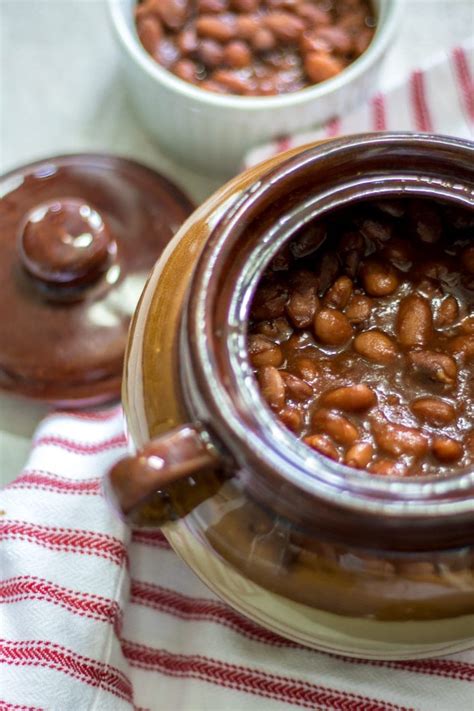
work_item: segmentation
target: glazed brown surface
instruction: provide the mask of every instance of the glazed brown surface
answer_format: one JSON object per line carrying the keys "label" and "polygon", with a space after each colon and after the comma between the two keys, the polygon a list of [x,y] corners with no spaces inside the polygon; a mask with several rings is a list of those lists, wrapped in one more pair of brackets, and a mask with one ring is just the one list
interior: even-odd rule
{"label": "glazed brown surface", "polygon": [[[126,359],[126,368],[122,396],[127,422],[135,443],[140,448],[146,447],[150,439],[159,437],[174,428],[187,422],[189,416],[184,406],[179,381],[183,371],[183,362],[179,349],[179,330],[188,287],[196,260],[209,237],[211,218],[221,211],[222,205],[228,206],[266,170],[281,163],[281,154],[244,172],[222,187],[206,201],[206,211],[195,211],[191,219],[175,238],[166,259],[156,264],[132,321]],[[223,479],[218,473],[209,470],[200,474],[198,486],[190,478],[170,484],[164,493],[160,491],[135,514],[138,523],[159,526],[173,518],[185,516],[202,502],[214,496],[221,487]],[[299,148],[284,153],[289,157],[299,152]]]}
{"label": "glazed brown surface", "polygon": [[261,270],[275,256],[275,243],[284,244],[297,226],[336,212],[343,203],[348,207],[364,199],[424,195],[435,200],[440,186],[450,205],[472,209],[472,144],[442,137],[376,134],[348,137],[320,144],[285,160],[260,180],[234,205],[222,204],[225,214],[216,209],[211,224],[216,224],[194,270],[180,342],[181,372],[188,417],[211,427],[215,440],[235,455],[247,495],[275,513],[316,535],[370,548],[375,539],[384,550],[423,550],[470,545],[473,539],[472,494],[474,481],[472,469],[453,476],[407,478],[405,484],[356,473],[306,448],[280,426],[270,409],[265,407],[252,381],[250,364],[245,346],[248,335],[248,311]]}
{"label": "glazed brown surface", "polygon": [[[92,208],[83,200],[61,198],[35,207],[24,219],[18,235],[18,246],[20,259],[26,271],[41,283],[50,286],[50,294],[54,295],[54,286],[64,285],[77,287],[82,282],[93,282],[115,262],[117,246],[107,225],[97,211]],[[69,290],[56,288],[57,299],[61,300],[61,295],[67,294]]]}
{"label": "glazed brown surface", "polygon": [[[354,207],[310,226],[275,258],[255,294],[251,312],[249,352],[263,396],[282,422],[309,446],[329,458],[378,475],[440,475],[454,473],[474,464],[474,245],[472,241],[473,214],[427,200],[397,200]],[[318,245],[327,239],[327,245],[315,251]]]}
{"label": "glazed brown surface", "polygon": [[[333,501],[290,487],[283,477],[272,476],[267,490],[261,485],[267,474],[258,455],[269,450],[275,454],[282,442],[262,438],[257,448],[234,430],[226,440],[230,450],[247,463],[236,468],[230,481],[210,471],[170,485],[142,510],[141,522],[158,526],[171,519],[186,542],[190,536],[209,543],[209,556],[219,555],[245,577],[289,599],[340,614],[388,620],[438,619],[473,613],[473,571],[470,518],[456,513],[449,529],[439,510],[417,516],[415,499],[396,520],[384,507],[383,515],[371,517],[369,509],[355,513],[349,481],[341,474]],[[320,158],[327,152],[333,156],[342,139],[302,152],[300,148],[247,171],[221,190],[196,212],[173,244],[166,261],[156,267],[135,315],[128,355],[124,393],[128,424],[134,442],[139,448],[152,438],[194,418],[210,424],[217,444],[227,423],[210,396],[227,388],[240,406],[239,393],[232,389],[231,370],[223,370],[219,356],[236,342],[229,325],[229,301],[246,267],[248,256],[268,227],[280,220],[279,206],[289,211],[300,197],[293,192],[297,178],[308,193],[323,192],[343,174],[338,160],[335,171]],[[424,155],[397,153],[383,136],[364,137],[377,145],[376,166],[372,173],[356,137],[343,141],[355,144],[347,175],[362,174],[365,188],[372,185],[375,196],[384,184],[379,175],[399,170],[405,176],[411,165],[417,163],[417,174],[427,170],[440,149],[431,144]],[[214,238],[220,246],[225,222],[242,199],[242,191],[254,184],[269,184],[269,168],[274,192],[262,199],[254,222],[237,213],[232,233],[235,248],[220,256],[221,272],[207,243]],[[203,265],[198,294],[209,286],[208,262],[213,257],[214,282],[222,275],[212,306],[220,309],[218,321],[210,307],[205,322],[195,319],[195,330],[181,318],[186,311],[186,295],[199,255]],[[210,343],[218,342],[213,361],[218,383],[201,378],[193,384],[187,369],[189,339],[201,335]],[[446,156],[436,164],[436,178],[445,184],[462,182],[473,161],[457,159],[450,175]],[[190,413],[190,401],[197,397],[204,397],[209,419]],[[298,166],[292,165],[282,186],[275,179],[275,166],[299,160]],[[360,486],[379,484],[388,489],[391,482],[364,476],[351,478]],[[316,245],[309,234],[299,244],[299,256]],[[421,139],[396,137],[392,142],[401,146],[421,144]],[[302,174],[312,152],[319,156],[313,171]],[[188,378],[188,397],[185,401],[177,373],[178,363],[181,379]],[[394,496],[407,487],[426,485],[415,480],[403,483]],[[322,477],[332,468],[317,460]],[[241,421],[249,433],[248,418],[255,413],[249,410]],[[196,573],[206,575],[207,571],[195,565]],[[181,322],[182,329],[180,342],[176,336]],[[293,459],[300,453],[289,448]],[[341,500],[341,513],[334,509]]]}
{"label": "glazed brown surface", "polygon": [[265,588],[294,601],[336,614],[390,621],[435,620],[474,613],[474,590],[473,551],[468,549],[400,555],[381,552],[374,548],[364,550],[350,545],[337,545],[308,536],[294,528],[290,528],[250,500],[237,507],[236,500],[221,490],[209,505],[213,507],[215,523],[207,529],[206,534],[212,546],[245,576]]}
{"label": "glazed brown surface", "polygon": [[336,76],[363,53],[371,41],[374,33],[375,19],[369,0],[335,0],[331,2],[304,0],[141,0],[136,7],[135,14],[138,35],[146,51],[159,63],[182,79],[201,88],[218,93],[244,95],[272,95],[293,92]]}
{"label": "glazed brown surface", "polygon": [[66,403],[98,402],[119,396],[124,354],[129,323],[149,271],[176,230],[192,210],[192,204],[177,188],[151,170],[131,161],[107,156],[82,155],[52,159],[21,168],[3,177],[1,184],[3,198],[0,217],[0,387],[32,397]]}
{"label": "glazed brown surface", "polygon": [[120,460],[111,468],[108,477],[115,502],[123,516],[128,516],[133,520],[136,508],[147,503],[157,490],[163,490],[172,483],[200,473],[204,471],[222,467],[221,463],[213,448],[208,445],[196,428],[189,426],[181,426],[152,441],[135,455]]}

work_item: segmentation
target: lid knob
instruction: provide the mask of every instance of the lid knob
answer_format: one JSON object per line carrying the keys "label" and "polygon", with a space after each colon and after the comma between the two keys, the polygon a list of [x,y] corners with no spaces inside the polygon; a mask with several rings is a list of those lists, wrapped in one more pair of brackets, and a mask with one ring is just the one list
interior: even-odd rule
{"label": "lid knob", "polygon": [[64,198],[41,204],[29,212],[20,230],[19,241],[19,253],[22,264],[29,274],[43,282],[57,286],[70,286],[93,281],[106,271],[116,255],[117,247],[108,227],[99,213],[82,199]]}

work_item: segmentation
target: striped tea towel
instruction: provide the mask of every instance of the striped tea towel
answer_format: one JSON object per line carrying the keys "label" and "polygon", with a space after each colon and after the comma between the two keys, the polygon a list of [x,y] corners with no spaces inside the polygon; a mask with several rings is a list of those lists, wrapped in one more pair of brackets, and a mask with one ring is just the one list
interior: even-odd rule
{"label": "striped tea towel", "polygon": [[451,135],[472,140],[474,132],[474,38],[470,38],[450,51],[442,52],[423,68],[413,71],[408,80],[388,91],[375,93],[369,101],[343,117],[336,117],[320,128],[293,136],[286,136],[251,151],[245,158],[245,168],[258,163],[282,151],[317,140],[341,135],[372,131],[413,131]]}
{"label": "striped tea towel", "polygon": [[35,435],[31,455],[23,472],[0,495],[0,711],[27,709],[54,711],[144,711],[281,711],[288,709],[334,709],[352,711],[399,711],[412,708],[424,711],[471,711],[474,694],[474,650],[441,659],[395,662],[362,661],[313,651],[279,637],[238,614],[212,594],[175,555],[158,529],[137,529],[132,532],[111,512],[101,493],[101,477],[126,451],[121,411],[119,407],[96,414],[53,413],[44,420]]}

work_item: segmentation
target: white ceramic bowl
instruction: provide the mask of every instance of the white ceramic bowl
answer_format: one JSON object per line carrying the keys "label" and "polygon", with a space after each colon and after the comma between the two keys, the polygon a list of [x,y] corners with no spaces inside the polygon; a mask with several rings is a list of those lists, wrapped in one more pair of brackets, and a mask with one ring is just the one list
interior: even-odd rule
{"label": "white ceramic bowl", "polygon": [[281,135],[306,130],[348,110],[364,99],[374,87],[381,62],[395,31],[400,0],[372,0],[376,10],[378,21],[376,33],[368,49],[354,62],[339,75],[318,85],[292,93],[267,97],[248,97],[221,95],[200,89],[180,79],[154,61],[143,48],[134,29],[133,9],[137,0],[108,0],[111,19],[120,50],[125,78],[135,107],[145,127],[159,142],[164,150],[175,159],[204,173],[226,176],[236,173],[241,165],[244,154],[252,147]]}

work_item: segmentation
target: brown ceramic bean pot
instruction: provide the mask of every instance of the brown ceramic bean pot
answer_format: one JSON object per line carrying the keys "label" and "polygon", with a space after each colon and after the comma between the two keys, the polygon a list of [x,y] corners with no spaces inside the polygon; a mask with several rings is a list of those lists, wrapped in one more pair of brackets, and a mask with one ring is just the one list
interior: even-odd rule
{"label": "brown ceramic bean pot", "polygon": [[123,395],[131,446],[139,453],[115,467],[110,480],[123,510],[141,524],[160,525],[175,550],[216,593],[244,614],[288,638],[319,649],[363,657],[414,658],[463,649],[474,643],[474,471],[465,471],[452,477],[408,479],[375,477],[340,465],[310,450],[279,423],[261,399],[247,355],[246,338],[249,305],[258,280],[272,257],[300,226],[314,218],[365,199],[407,196],[432,197],[474,210],[474,145],[446,137],[399,134],[367,134],[330,141],[287,152],[238,176],[209,199],[182,227],[156,266],[143,293],[132,326],[126,360]]}

